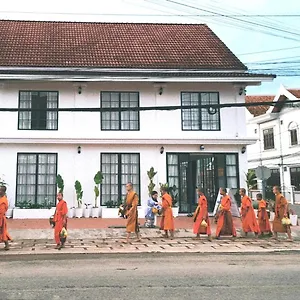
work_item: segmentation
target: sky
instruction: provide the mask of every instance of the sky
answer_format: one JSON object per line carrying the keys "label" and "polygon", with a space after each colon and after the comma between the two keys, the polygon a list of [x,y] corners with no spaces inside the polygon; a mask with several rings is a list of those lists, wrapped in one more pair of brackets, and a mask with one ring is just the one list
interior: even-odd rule
{"label": "sky", "polygon": [[[48,1],[26,0],[13,0],[7,1],[1,0],[0,19],[31,20],[78,21],[101,22],[148,22],[171,23],[206,23],[244,64],[250,69],[259,69],[272,74],[281,74],[287,76],[278,76],[272,83],[264,83],[258,87],[247,87],[247,94],[272,95],[276,94],[281,84],[289,88],[300,88],[300,1],[294,0],[169,0],[111,0],[107,1],[87,0],[82,1],[74,0],[54,0]],[[251,15],[265,15],[269,16],[248,16]],[[276,17],[272,15],[281,15]]]}

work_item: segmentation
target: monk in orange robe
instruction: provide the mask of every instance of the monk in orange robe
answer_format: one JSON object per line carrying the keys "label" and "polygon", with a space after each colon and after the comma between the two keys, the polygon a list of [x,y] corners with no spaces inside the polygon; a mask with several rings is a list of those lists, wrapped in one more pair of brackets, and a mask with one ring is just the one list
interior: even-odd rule
{"label": "monk in orange robe", "polygon": [[273,222],[273,226],[274,238],[278,240],[278,232],[281,233],[287,233],[288,237],[288,241],[292,241],[292,238],[290,225],[283,225],[281,220],[285,217],[289,217],[288,204],[288,203],[285,197],[280,193],[280,189],[277,185],[273,187],[273,192],[275,195],[275,217]]}
{"label": "monk in orange robe", "polygon": [[242,228],[245,234],[245,236],[247,236],[249,232],[254,232],[256,237],[257,237],[260,232],[260,231],[253,207],[252,202],[252,200],[246,194],[246,190],[243,188],[241,188],[239,193],[242,198],[241,201],[241,210]]}
{"label": "monk in orange robe", "polygon": [[4,250],[9,250],[9,245],[8,241],[10,241],[12,240],[7,230],[7,224],[6,215],[5,215],[9,207],[8,202],[6,195],[6,187],[4,186],[0,186],[0,242],[4,242],[5,246]]}
{"label": "monk in orange robe", "polygon": [[[196,233],[196,238],[198,239],[200,238],[200,234],[207,234],[209,239],[207,240],[212,241],[211,235],[211,231],[210,222],[208,214],[208,205],[207,200],[201,188],[197,188],[197,193],[199,198],[198,201],[198,205],[196,210],[194,214],[194,222],[193,231],[195,235]],[[205,226],[204,226],[200,224],[204,221],[205,221],[207,225]]]}
{"label": "monk in orange robe", "polygon": [[131,183],[127,183],[126,186],[127,193],[126,198],[126,214],[127,222],[126,229],[127,235],[126,242],[124,243],[128,243],[130,238],[130,234],[132,233],[136,233],[137,239],[137,241],[141,241],[138,222],[138,210],[137,210],[139,199],[137,194],[133,189],[133,184]]}
{"label": "monk in orange robe", "polygon": [[262,199],[262,193],[261,195],[260,193],[256,195],[256,198],[259,203],[258,210],[258,220],[261,233],[262,237],[264,234],[265,233],[269,233],[270,236],[272,236],[272,233],[270,224],[269,219],[266,208],[267,208],[267,204],[265,200]]}
{"label": "monk in orange robe", "polygon": [[65,200],[63,200],[63,194],[58,192],[57,197],[58,202],[56,206],[56,209],[53,220],[55,223],[54,230],[54,234],[56,245],[56,249],[60,249],[64,247],[64,245],[65,241],[61,241],[60,234],[63,228],[63,227],[67,229],[67,215],[68,211],[67,204]]}
{"label": "monk in orange robe", "polygon": [[217,221],[216,238],[219,239],[221,235],[232,235],[233,239],[235,239],[236,235],[236,230],[233,223],[233,220],[231,212],[231,200],[229,196],[228,197],[227,192],[225,188],[220,188],[220,193],[222,196],[221,202],[219,208],[218,216]]}
{"label": "monk in orange robe", "polygon": [[175,238],[174,237],[174,231],[175,229],[174,224],[174,220],[172,208],[172,198],[168,193],[168,191],[166,187],[162,187],[161,189],[162,199],[162,215],[160,227],[165,232],[164,237],[167,238],[169,237],[168,232],[170,232],[171,239]]}

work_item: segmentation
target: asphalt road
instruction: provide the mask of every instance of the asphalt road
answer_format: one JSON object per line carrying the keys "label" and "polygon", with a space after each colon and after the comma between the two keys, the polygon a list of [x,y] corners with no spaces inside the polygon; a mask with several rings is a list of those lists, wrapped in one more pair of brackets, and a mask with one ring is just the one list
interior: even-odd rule
{"label": "asphalt road", "polygon": [[152,299],[235,300],[244,300],[248,299],[263,300],[295,300],[300,299],[299,279],[300,275],[300,254],[252,255],[215,255],[183,254],[177,255],[152,254],[146,255],[137,255],[66,256],[48,257],[38,256],[24,257],[8,257],[0,263],[0,300],[13,299],[69,299],[131,299]]}

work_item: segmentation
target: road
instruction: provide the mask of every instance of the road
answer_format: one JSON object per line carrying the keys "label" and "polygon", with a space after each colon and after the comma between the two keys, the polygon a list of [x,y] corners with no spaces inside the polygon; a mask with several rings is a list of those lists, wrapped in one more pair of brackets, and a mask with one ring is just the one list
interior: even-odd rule
{"label": "road", "polygon": [[299,281],[300,273],[300,254],[294,254],[250,255],[211,255],[189,254],[155,254],[74,256],[67,255],[51,256],[32,256],[6,257],[0,264],[0,300],[19,299],[66,299],[70,300],[77,299],[134,299],[158,299],[229,300],[236,299],[241,300],[256,299],[271,300],[300,299]]}

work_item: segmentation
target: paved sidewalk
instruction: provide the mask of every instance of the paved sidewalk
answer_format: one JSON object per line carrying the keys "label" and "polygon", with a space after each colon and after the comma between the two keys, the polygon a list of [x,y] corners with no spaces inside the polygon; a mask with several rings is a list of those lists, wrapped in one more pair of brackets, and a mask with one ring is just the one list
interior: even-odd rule
{"label": "paved sidewalk", "polygon": [[0,250],[0,256],[21,255],[29,255],[48,254],[52,255],[67,254],[120,254],[155,253],[179,253],[220,254],[224,253],[245,254],[268,253],[281,252],[300,251],[300,241],[292,242],[268,240],[262,240],[246,239],[242,238],[232,241],[230,239],[214,240],[210,242],[206,240],[196,240],[189,238],[174,239],[174,240],[158,238],[143,238],[141,243],[133,240],[128,244],[123,243],[124,239],[94,239],[68,240],[65,248],[58,250],[54,249],[55,243],[51,240],[21,240],[12,243],[10,251]]}

